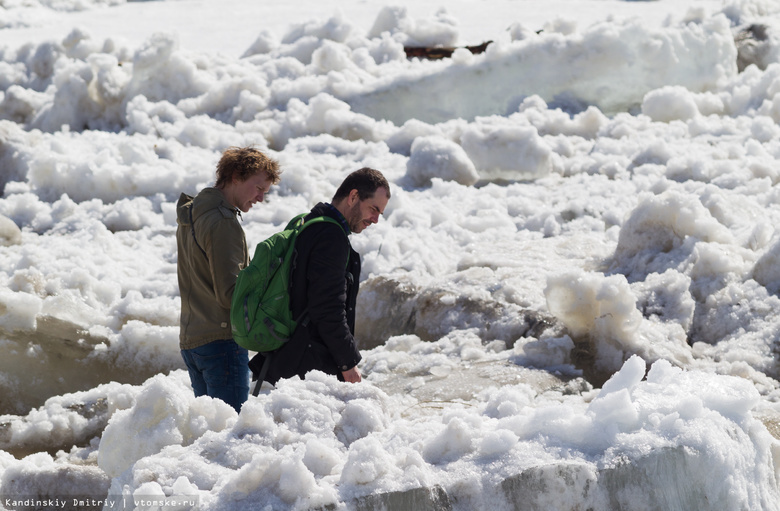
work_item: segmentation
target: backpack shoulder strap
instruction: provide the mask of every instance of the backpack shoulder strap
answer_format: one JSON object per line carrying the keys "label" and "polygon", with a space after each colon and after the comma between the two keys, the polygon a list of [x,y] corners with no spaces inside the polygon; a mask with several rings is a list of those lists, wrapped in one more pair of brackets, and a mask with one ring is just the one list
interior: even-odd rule
{"label": "backpack shoulder strap", "polygon": [[303,220],[308,213],[303,213],[297,215],[290,220],[286,226],[284,230],[294,229],[304,224]]}
{"label": "backpack shoulder strap", "polygon": [[[343,227],[339,221],[333,218],[328,216],[323,215],[312,218],[305,222],[301,225],[300,230],[302,230],[310,225],[318,223],[326,222],[334,224],[338,226],[340,231],[344,234],[348,246],[351,250],[351,244],[348,236]],[[347,254],[348,255],[347,260],[345,267],[349,266],[350,249]],[[299,217],[295,217],[293,221],[297,219]]]}
{"label": "backpack shoulder strap", "polygon": [[[344,230],[344,228],[339,221],[329,216],[323,215],[314,217],[305,222],[301,225],[301,229],[317,223],[328,222],[337,225],[348,240],[347,234]],[[300,216],[294,218],[293,221],[294,221],[303,215],[298,215]]]}

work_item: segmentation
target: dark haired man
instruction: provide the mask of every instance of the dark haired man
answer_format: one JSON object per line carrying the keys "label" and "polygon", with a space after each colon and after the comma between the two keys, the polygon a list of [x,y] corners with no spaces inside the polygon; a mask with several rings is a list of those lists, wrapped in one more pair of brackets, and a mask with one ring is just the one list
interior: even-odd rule
{"label": "dark haired man", "polygon": [[[288,342],[272,355],[265,380],[274,384],[280,379],[296,376],[303,378],[308,371],[317,370],[337,376],[340,381],[360,382],[362,378],[357,365],[361,358],[354,339],[355,309],[361,266],[360,255],[351,248],[348,236],[352,233],[359,233],[369,226],[378,222],[390,198],[390,188],[388,182],[378,170],[363,168],[350,174],[339,187],[331,203],[318,203],[306,217],[329,216],[337,220],[339,225],[328,222],[319,223],[306,228],[297,238],[294,266],[291,276],[291,289],[290,304],[293,317],[300,318],[297,328]],[[260,369],[264,357],[259,354],[252,362],[253,370]]]}
{"label": "dark haired man", "polygon": [[217,165],[215,186],[203,189],[194,198],[182,193],[177,205],[178,278],[181,300],[180,347],[196,396],[206,395],[221,399],[238,411],[247,398],[249,389],[248,352],[233,341],[230,320],[231,299],[238,272],[249,263],[249,254],[244,232],[238,220],[241,212],[247,212],[256,202],[262,202],[271,185],[280,182],[279,164],[257,149],[231,147],[224,152]]}

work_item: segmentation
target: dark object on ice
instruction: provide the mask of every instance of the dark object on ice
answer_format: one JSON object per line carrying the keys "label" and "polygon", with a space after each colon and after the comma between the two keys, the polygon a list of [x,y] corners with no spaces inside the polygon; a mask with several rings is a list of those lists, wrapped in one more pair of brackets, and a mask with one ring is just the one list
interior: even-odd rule
{"label": "dark object on ice", "polygon": [[[404,48],[407,58],[422,58],[432,60],[436,60],[444,58],[450,58],[457,48],[451,47],[421,47],[405,46]],[[473,54],[479,54],[484,52],[489,44],[490,44],[494,41],[491,40],[475,46],[465,46],[464,48],[468,50]]]}
{"label": "dark object on ice", "polygon": [[738,31],[735,36],[735,43],[738,51],[737,62],[738,71],[742,73],[749,65],[754,64],[761,70],[765,70],[768,64],[767,60],[767,56],[770,46],[768,32],[769,26],[761,24],[752,24]]}

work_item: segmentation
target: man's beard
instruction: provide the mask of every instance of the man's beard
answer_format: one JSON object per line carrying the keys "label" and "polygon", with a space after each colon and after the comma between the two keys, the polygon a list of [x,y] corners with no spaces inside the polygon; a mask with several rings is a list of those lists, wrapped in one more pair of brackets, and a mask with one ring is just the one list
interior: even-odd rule
{"label": "man's beard", "polygon": [[363,225],[360,205],[360,201],[357,201],[349,210],[347,213],[346,220],[351,232],[358,233],[363,230]]}

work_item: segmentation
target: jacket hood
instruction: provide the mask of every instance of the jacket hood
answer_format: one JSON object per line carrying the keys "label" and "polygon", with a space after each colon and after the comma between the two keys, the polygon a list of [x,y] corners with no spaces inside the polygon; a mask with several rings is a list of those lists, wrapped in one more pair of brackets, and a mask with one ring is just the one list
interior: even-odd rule
{"label": "jacket hood", "polygon": [[177,220],[180,225],[190,225],[190,212],[192,205],[193,197],[186,194],[182,193],[178,200],[176,209],[177,213]]}
{"label": "jacket hood", "polygon": [[327,203],[319,202],[311,209],[311,213],[317,216],[323,216],[325,215],[332,216],[332,212],[330,207]]}
{"label": "jacket hood", "polygon": [[181,194],[177,204],[177,218],[180,225],[189,225],[202,215],[206,212],[216,208],[220,209],[224,216],[230,216],[235,215],[236,208],[229,204],[221,190],[212,187],[203,190],[194,198],[184,193]]}
{"label": "jacket hood", "polygon": [[350,236],[351,231],[343,214],[329,203],[321,202],[314,206],[307,217],[306,219],[319,216],[327,216],[337,220],[346,234]]}

